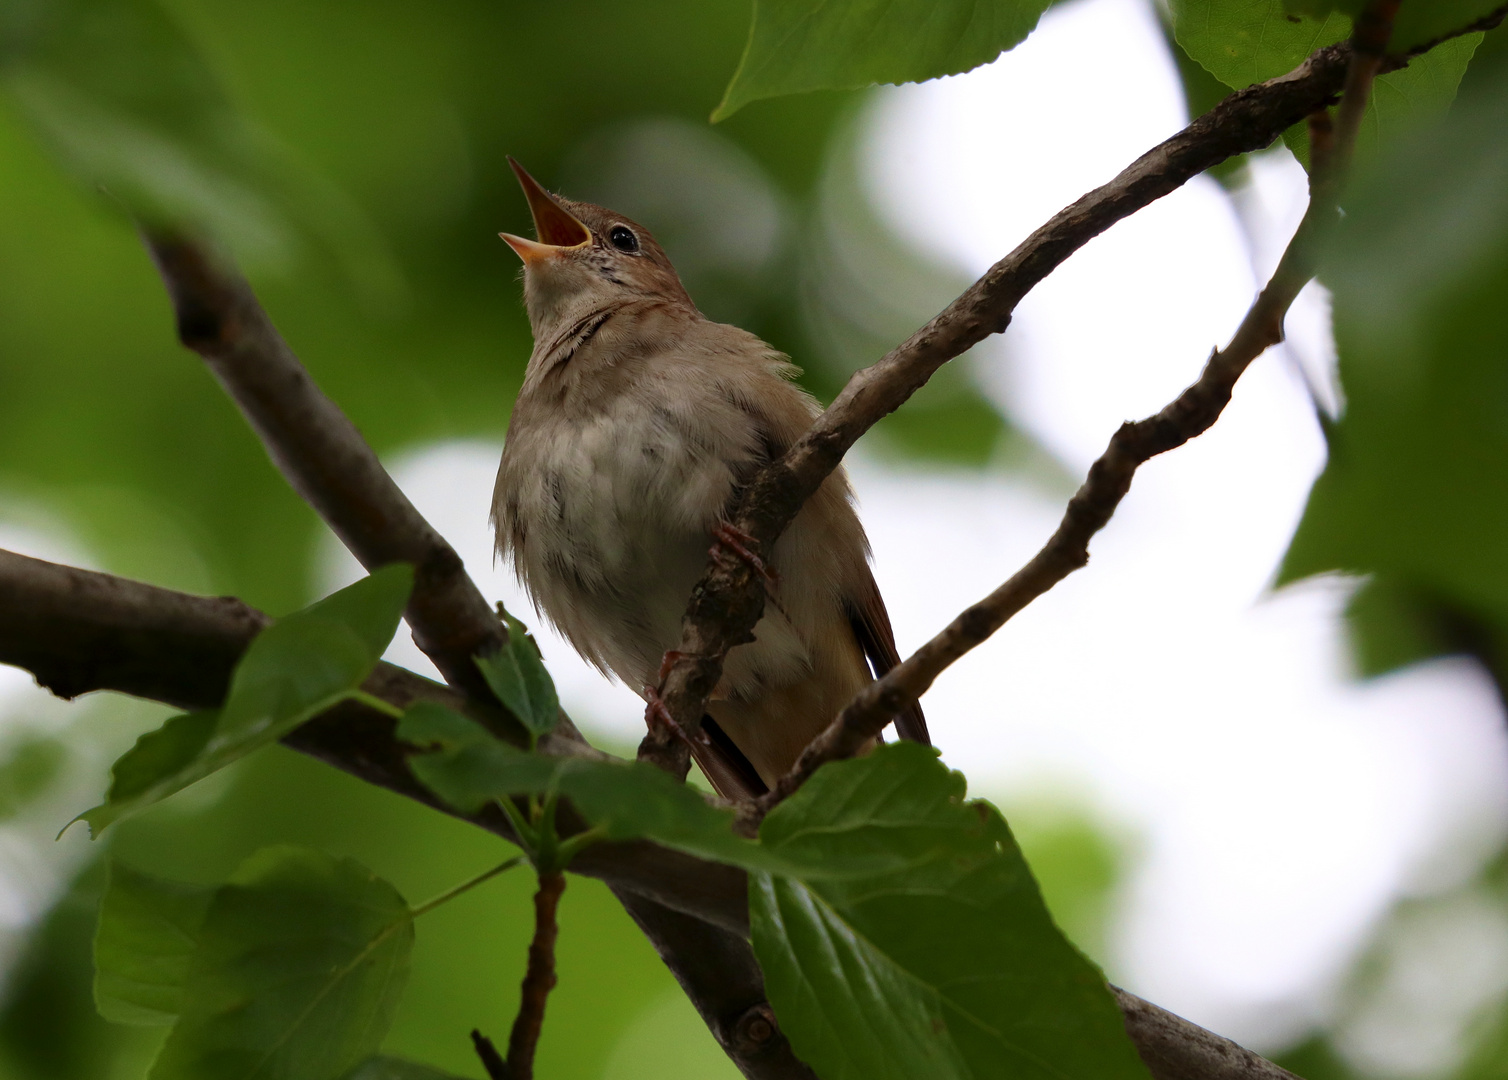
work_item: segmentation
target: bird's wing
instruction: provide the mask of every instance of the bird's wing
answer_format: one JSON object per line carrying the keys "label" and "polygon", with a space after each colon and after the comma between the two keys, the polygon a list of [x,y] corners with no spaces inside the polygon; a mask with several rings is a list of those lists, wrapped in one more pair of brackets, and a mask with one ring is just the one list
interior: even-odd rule
{"label": "bird's wing", "polygon": [[769,790],[750,762],[710,715],[703,717],[702,726],[710,744],[691,742],[691,751],[698,765],[720,795],[730,800],[751,801]]}
{"label": "bird's wing", "polygon": [[[889,616],[871,570],[866,564],[856,593],[845,598],[848,616],[856,638],[876,677],[880,678],[900,663]],[[930,746],[930,739],[924,715],[920,703],[914,703],[895,717],[896,729],[901,738]]]}

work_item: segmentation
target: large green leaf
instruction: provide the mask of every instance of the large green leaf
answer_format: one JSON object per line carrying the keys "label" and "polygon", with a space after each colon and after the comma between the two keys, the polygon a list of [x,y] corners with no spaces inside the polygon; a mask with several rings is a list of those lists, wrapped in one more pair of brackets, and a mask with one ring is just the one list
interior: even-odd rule
{"label": "large green leaf", "polygon": [[267,848],[247,860],[209,903],[184,983],[180,1015],[149,1074],[151,1080],[333,1080],[374,1054],[389,1027],[408,973],[413,934],[411,910],[394,888],[355,862],[300,848]]}
{"label": "large green leaf", "polygon": [[[1389,52],[1401,52],[1429,44],[1469,26],[1488,16],[1501,6],[1501,0],[1406,0],[1397,12],[1389,45]],[[1347,18],[1354,18],[1365,7],[1365,0],[1284,0],[1288,13],[1320,17],[1337,11]]]}
{"label": "large green leaf", "polygon": [[226,702],[220,710],[179,715],[143,737],[112,767],[112,782],[105,802],[80,815],[95,835],[122,816],[157,802],[271,742],[355,692],[377,662],[392,637],[412,587],[412,567],[395,563],[272,625],[254,640],[235,669]]}
{"label": "large green leaf", "polygon": [[[1184,50],[1219,80],[1236,90],[1289,72],[1317,48],[1345,39],[1351,31],[1351,16],[1343,11],[1328,9],[1299,16],[1287,10],[1282,0],[1171,0],[1175,37]],[[1377,78],[1359,139],[1363,155],[1417,119],[1443,111],[1450,104],[1482,35],[1472,34],[1443,43],[1399,70]],[[1289,146],[1307,165],[1307,137],[1301,124],[1285,134]]]}
{"label": "large green leaf", "polygon": [[333,256],[352,280],[374,295],[392,295],[400,285],[395,263],[362,215],[336,189],[307,170],[237,108],[189,34],[156,0],[56,0],[50,3],[10,3],[0,15],[0,83],[66,166],[91,187],[99,186],[134,215],[149,220],[206,229],[255,262],[281,264],[309,246]]}
{"label": "large green leaf", "polygon": [[710,805],[699,793],[652,766],[639,763],[547,756],[520,750],[500,740],[469,719],[434,703],[419,703],[411,707],[398,727],[398,738],[421,749],[410,761],[416,776],[444,800],[464,813],[474,813],[489,802],[511,796],[558,794],[569,799],[590,825],[600,828],[611,839],[650,839],[692,854],[745,867],[790,869],[789,863],[770,858],[759,846],[732,833],[733,812]]}
{"label": "large green leaf", "polygon": [[455,1074],[444,1072],[435,1068],[392,1056],[380,1055],[371,1058],[359,1065],[345,1076],[342,1080],[460,1080]]}
{"label": "large green leaf", "polygon": [[95,972],[94,995],[97,1009],[104,1018],[119,1023],[159,1025],[172,1024],[181,1010],[184,981],[215,888],[166,880],[113,861],[110,865],[94,943]]}
{"label": "large green leaf", "polygon": [[722,120],[754,100],[820,89],[854,89],[877,83],[904,83],[964,72],[992,60],[1024,39],[1032,30],[1051,0],[755,0],[752,24],[743,57],[712,119]]}
{"label": "large green leaf", "polygon": [[1420,129],[1358,172],[1343,231],[1322,277],[1333,290],[1336,336],[1348,407],[1332,433],[1329,463],[1314,489],[1282,570],[1284,581],[1334,569],[1378,576],[1378,584],[1357,598],[1356,615],[1373,623],[1373,670],[1450,644],[1426,625],[1412,639],[1397,627],[1425,608],[1487,631],[1497,641],[1480,643],[1503,659],[1508,632],[1508,354],[1508,128],[1508,69],[1460,100],[1444,123]]}
{"label": "large green leaf", "polygon": [[477,663],[492,691],[535,739],[553,729],[559,717],[559,700],[553,681],[544,666],[537,646],[519,621],[510,616],[505,616],[508,629],[508,641],[497,653],[477,658]]}
{"label": "large green leaf", "polygon": [[963,777],[946,769],[926,747],[902,743],[882,747],[864,759],[828,765],[764,821],[760,844],[803,865],[819,859],[840,868],[851,860],[860,873],[819,878],[753,874],[750,894],[753,940],[772,1003],[797,1053],[827,1080],[1009,1077],[1099,1080],[1148,1076],[1125,1032],[1122,1017],[1100,973],[1055,928],[1016,844],[999,813],[983,802],[966,803]]}

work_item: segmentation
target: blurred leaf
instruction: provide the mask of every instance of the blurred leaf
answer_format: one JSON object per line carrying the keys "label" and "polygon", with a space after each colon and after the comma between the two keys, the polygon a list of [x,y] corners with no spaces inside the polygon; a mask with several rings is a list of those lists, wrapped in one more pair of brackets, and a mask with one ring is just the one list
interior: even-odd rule
{"label": "blurred leaf", "polygon": [[[1425,54],[1412,60],[1408,67],[1378,77],[1374,82],[1366,116],[1358,136],[1358,152],[1363,159],[1413,124],[1444,113],[1454,99],[1458,88],[1483,35],[1475,33],[1446,41]],[[1308,169],[1308,137],[1305,125],[1299,124],[1284,132],[1285,143]]]}
{"label": "blurred leaf", "polygon": [[[1236,90],[1287,73],[1316,49],[1345,39],[1351,31],[1351,15],[1329,9],[1300,16],[1283,10],[1277,0],[1253,3],[1248,0],[1171,0],[1174,30],[1178,44],[1220,81]],[[1446,42],[1411,61],[1407,67],[1376,78],[1359,142],[1364,155],[1417,119],[1443,111],[1451,102],[1482,35],[1472,34]],[[1285,133],[1285,141],[1307,168],[1307,132],[1301,123]]]}
{"label": "blurred leaf", "polygon": [[95,836],[119,817],[159,801],[282,736],[315,715],[351,695],[371,671],[392,637],[413,584],[412,567],[395,563],[270,626],[254,640],[236,667],[225,704],[220,710],[179,715],[145,736],[112,766],[112,782],[105,802],[81,814]]}
{"label": "blurred leaf", "polygon": [[276,846],[254,855],[213,895],[184,984],[182,1011],[149,1075],[152,1080],[334,1080],[377,1050],[391,1022],[407,976],[414,931],[409,908],[394,888],[351,859],[339,859],[308,849]]}
{"label": "blurred leaf", "polygon": [[642,763],[555,757],[526,752],[497,739],[474,721],[435,703],[419,703],[408,709],[396,735],[423,750],[409,760],[417,778],[462,813],[473,814],[487,803],[514,795],[557,793],[569,799],[590,825],[602,828],[609,839],[649,839],[701,857],[748,867],[790,869],[790,864],[768,857],[757,845],[732,833],[733,812],[710,805],[693,789],[653,767]]}
{"label": "blurred leaf", "polygon": [[553,729],[559,717],[559,702],[555,686],[542,661],[538,647],[519,621],[511,616],[505,616],[508,628],[508,640],[505,646],[495,654],[477,657],[476,662],[489,686],[501,702],[523,725],[533,741]]}
{"label": "blurred leaf", "polygon": [[0,1002],[0,1075],[7,1080],[94,1080],[117,1075],[111,1071],[122,1051],[128,1051],[138,1034],[157,1034],[149,1029],[127,1028],[107,1023],[96,1013],[91,994],[92,968],[90,942],[105,872],[101,860],[93,860],[77,876],[33,930],[19,955],[6,965],[4,1002]]}
{"label": "blurred leaf", "polygon": [[1508,70],[1459,101],[1444,122],[1415,131],[1357,174],[1344,228],[1323,277],[1333,291],[1336,335],[1348,408],[1332,433],[1328,465],[1316,484],[1280,575],[1286,581],[1334,569],[1372,575],[1438,605],[1485,620],[1499,644],[1508,638],[1508,428],[1502,421],[1508,402],[1508,188]]}
{"label": "blurred leaf", "polygon": [[[1426,45],[1465,28],[1488,16],[1501,6],[1501,0],[1426,0],[1426,2],[1404,2],[1398,10],[1388,48],[1391,53],[1399,53]],[[1366,0],[1283,0],[1288,13],[1322,18],[1332,12],[1338,12],[1348,19],[1353,18],[1365,7]]]}
{"label": "blurred leaf", "polygon": [[163,1025],[172,1024],[181,1010],[184,981],[215,888],[171,881],[138,871],[112,860],[101,904],[94,944],[95,971],[94,996],[99,1015],[117,1023]]}
{"label": "blurred leaf", "polygon": [[66,756],[66,748],[55,738],[32,736],[18,741],[9,751],[9,755],[0,765],[0,822],[13,817],[44,792],[58,776]]}
{"label": "blurred leaf", "polygon": [[358,1066],[345,1076],[342,1080],[461,1080],[453,1074],[396,1057],[384,1056],[372,1057]]}
{"label": "blurred leaf", "polygon": [[992,60],[1024,39],[1034,28],[1050,0],[811,0],[755,0],[752,25],[742,59],[712,119],[723,121],[745,105],[759,99],[821,89],[856,89],[876,83],[904,83],[964,72]]}
{"label": "blurred leaf", "polygon": [[883,867],[870,875],[801,880],[764,873],[750,877],[752,938],[779,1021],[799,1055],[828,1080],[933,1077],[1139,1078],[1149,1075],[1125,1033],[1122,1017],[1100,973],[1057,931],[1005,822],[987,802],[965,803],[964,777],[941,764],[932,749],[902,742],[881,747],[865,758],[828,765],[766,819],[760,831],[761,844],[804,865],[819,860]]}
{"label": "blurred leaf", "polygon": [[238,110],[188,33],[154,0],[58,0],[11,3],[0,20],[0,82],[61,161],[89,185],[100,187],[139,218],[208,230],[252,262],[284,266],[307,241],[335,257],[352,281],[372,297],[390,300],[401,287],[396,267],[379,238],[350,202],[327,182],[296,165],[287,152]]}
{"label": "blurred leaf", "polygon": [[1287,73],[1318,48],[1343,40],[1351,31],[1351,17],[1340,13],[1301,17],[1284,12],[1280,0],[1170,0],[1175,39],[1191,56],[1228,87],[1238,89]]}

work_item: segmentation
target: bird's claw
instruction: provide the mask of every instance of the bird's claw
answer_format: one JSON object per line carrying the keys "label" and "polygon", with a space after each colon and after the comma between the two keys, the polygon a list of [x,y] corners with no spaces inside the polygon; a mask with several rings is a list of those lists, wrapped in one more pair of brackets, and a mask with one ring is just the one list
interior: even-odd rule
{"label": "bird's claw", "polygon": [[706,747],[710,746],[710,740],[703,732],[697,731],[698,738],[693,738],[674,718],[664,703],[663,699],[655,687],[646,686],[643,693],[646,701],[645,718],[646,726],[652,731],[658,724],[670,731],[674,736],[689,747],[701,746]]}
{"label": "bird's claw", "polygon": [[714,558],[721,558],[725,551],[730,551],[748,565],[763,579],[767,586],[772,587],[778,583],[779,574],[750,549],[756,541],[750,534],[727,522],[719,522],[712,530],[714,542],[708,553]]}

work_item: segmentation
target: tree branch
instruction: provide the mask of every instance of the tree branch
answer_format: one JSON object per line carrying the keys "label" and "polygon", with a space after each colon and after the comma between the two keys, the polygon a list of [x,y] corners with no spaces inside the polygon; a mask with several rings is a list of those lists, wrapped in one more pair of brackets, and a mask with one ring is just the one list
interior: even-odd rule
{"label": "tree branch", "polygon": [[1211,428],[1229,402],[1235,382],[1258,356],[1283,340],[1283,321],[1294,300],[1316,273],[1318,258],[1339,216],[1339,200],[1373,79],[1378,72],[1399,0],[1374,0],[1358,20],[1343,96],[1334,128],[1325,107],[1308,117],[1311,148],[1311,202],[1272,277],[1253,302],[1227,347],[1213,352],[1198,380],[1154,416],[1121,426],[1068,505],[1056,532],[1030,561],[987,597],[967,609],[911,656],[860,692],[803,752],[793,769],[743,813],[743,828],[751,831],[769,810],[800,787],[824,763],[856,755],[902,709],[919,698],[945,669],[991,636],[1032,601],[1089,562],[1089,541],[1107,524],[1129,490],[1136,470],[1151,458],[1177,448]]}
{"label": "tree branch", "polygon": [[[47,687],[67,697],[97,690],[119,690],[189,708],[214,707],[222,702],[235,661],[268,619],[237,600],[196,597],[92,571],[62,566],[0,550],[0,662],[28,668]],[[813,1080],[810,1070],[796,1058],[766,1002],[762,976],[748,942],[747,886],[744,872],[639,841],[596,843],[572,860],[571,870],[605,881],[650,940],[726,1052],[750,1080]],[[306,723],[283,740],[285,744],[361,779],[455,816],[412,776],[391,716],[349,701]],[[1124,999],[1129,1031],[1159,1080],[1193,1080],[1212,1046],[1226,1042],[1150,1004],[1133,999],[1140,1016],[1135,1024]],[[380,663],[363,689],[401,708],[423,698],[464,710],[468,704],[449,689],[398,667]],[[1213,1080],[1275,1080],[1288,1074],[1250,1054],[1261,1067],[1213,1076]],[[501,811],[464,819],[507,839],[512,835]],[[597,753],[579,743],[547,736],[540,749],[548,753]],[[1182,1054],[1179,1031],[1197,1032]],[[1166,1071],[1148,1056],[1155,1050],[1167,1062]],[[1143,1033],[1155,1034],[1156,1041],[1143,1045]]]}
{"label": "tree branch", "polygon": [[[1005,331],[1015,307],[1026,293],[1089,240],[1202,172],[1235,155],[1264,148],[1289,127],[1332,102],[1344,86],[1353,53],[1351,42],[1318,49],[1291,73],[1237,92],[1123,170],[1119,175],[1055,215],[933,319],[871,367],[856,372],[839,395],[791,450],[753,476],[731,518],[732,525],[749,536],[757,556],[768,552],[788,524],[863,433],[902,404],[942,366],[988,336]],[[720,676],[728,650],[749,640],[764,607],[764,585],[746,561],[712,561],[695,587],[684,618],[682,636],[657,692],[680,729],[694,732]],[[684,777],[689,754],[667,726],[651,730],[640,745],[639,757]],[[1458,34],[1491,28],[1508,16],[1507,3]],[[1406,66],[1409,56],[1382,58],[1380,71]]]}
{"label": "tree branch", "polygon": [[[189,709],[215,708],[223,702],[235,662],[270,619],[236,599],[200,597],[0,550],[0,662],[29,669],[42,685],[65,699],[96,690],[115,690]],[[644,842],[602,842],[586,848],[573,860],[572,869],[718,924],[737,934],[747,934],[746,886],[743,872]],[[456,816],[414,777],[390,716],[355,702],[344,702],[285,736],[283,743],[365,781]],[[475,707],[452,690],[401,668],[380,662],[362,689],[400,708],[429,699],[466,713]],[[542,752],[559,755],[608,757],[584,744],[552,733],[540,742]],[[501,812],[483,813],[468,820],[511,841],[513,832]]]}
{"label": "tree branch", "polygon": [[481,702],[491,700],[472,658],[500,647],[503,639],[496,614],[468,576],[458,555],[416,510],[339,407],[321,392],[268,318],[244,279],[220,266],[204,247],[177,234],[151,231],[144,237],[174,304],[180,341],[202,358],[238,406],[291,486],[317,511],[368,571],[400,560],[416,566],[416,583],[406,614],[418,644],[450,682]]}
{"label": "tree branch", "polygon": [[1155,1080],[1300,1080],[1295,1074],[1226,1039],[1113,985],[1111,989],[1122,1012],[1127,1032]]}
{"label": "tree branch", "polygon": [[557,983],[555,963],[555,944],[558,936],[557,909],[566,884],[564,874],[559,871],[539,873],[539,887],[534,898],[535,932],[528,949],[526,972],[522,982],[520,1006],[511,1030],[507,1063],[509,1080],[533,1080],[535,1051],[542,1031],[548,995]]}

